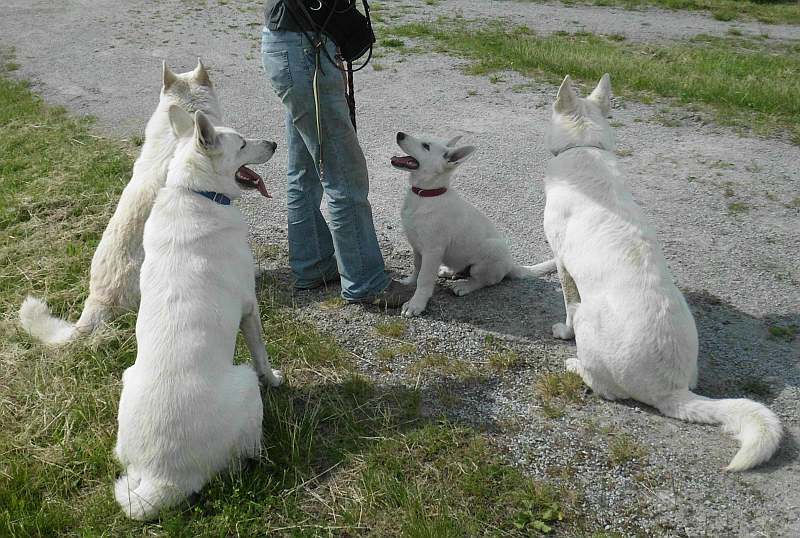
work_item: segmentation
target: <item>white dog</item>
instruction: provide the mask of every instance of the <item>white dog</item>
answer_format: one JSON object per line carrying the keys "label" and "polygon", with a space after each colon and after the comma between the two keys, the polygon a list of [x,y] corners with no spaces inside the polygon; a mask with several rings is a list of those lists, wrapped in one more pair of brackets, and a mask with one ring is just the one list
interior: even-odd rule
{"label": "white dog", "polygon": [[408,171],[411,188],[405,198],[401,214],[403,227],[414,254],[414,271],[403,283],[417,285],[413,297],[401,307],[401,315],[408,317],[416,316],[424,311],[433,292],[437,277],[453,278],[468,274],[468,278],[454,283],[452,289],[456,295],[462,296],[484,287],[494,285],[506,278],[532,278],[556,271],[553,260],[533,266],[521,266],[512,259],[506,240],[486,216],[450,187],[451,178],[456,168],[474,152],[474,146],[454,147],[461,137],[456,137],[447,142],[431,139],[419,139],[401,132],[397,136],[397,144],[409,155],[390,159],[395,168]]}
{"label": "white dog", "polygon": [[[264,345],[255,287],[254,263],[247,239],[247,227],[239,210],[229,202],[241,195],[234,175],[246,163],[262,163],[271,158],[277,144],[264,140],[245,139],[230,128],[214,127],[209,118],[198,110],[193,118],[178,106],[169,108],[169,116],[179,139],[164,188],[160,189],[144,231],[145,258],[141,271],[141,302],[136,328],[138,351],[135,364],[124,372],[119,408],[116,456],[126,469],[115,485],[115,498],[129,517],[144,521],[200,490],[207,481],[236,458],[255,457],[261,446],[262,405],[258,381],[277,387],[282,381],[282,373],[271,368]],[[238,329],[242,331],[256,368],[231,363]],[[244,168],[249,177],[256,174]]]}
{"label": "white dog", "polygon": [[168,111],[172,105],[178,105],[188,111],[202,110],[218,121],[221,115],[219,103],[204,66],[198,59],[198,65],[193,71],[176,75],[163,62],[162,67],[162,87],[158,106],[146,125],[144,144],[133,168],[132,178],[124,190],[92,259],[90,274],[90,291],[79,320],[75,324],[53,317],[44,301],[29,296],[20,307],[20,323],[32,335],[47,344],[58,345],[65,343],[78,334],[87,334],[119,313],[128,310],[136,310],[139,303],[139,271],[143,260],[142,237],[143,229],[157,193],[166,180],[167,168],[176,147],[176,140],[170,125]]}
{"label": "white dog", "polygon": [[769,459],[778,447],[782,432],[778,418],[762,404],[746,399],[713,400],[691,393],[697,382],[698,338],[694,320],[680,291],[675,286],[655,234],[626,187],[614,154],[615,136],[606,119],[610,108],[610,82],[607,73],[587,99],[578,98],[567,75],[555,100],[547,144],[553,155],[545,177],[546,203],[543,228],[555,256],[566,308],[566,322],[553,325],[553,335],[564,340],[575,336],[578,358],[566,360],[567,370],[575,372],[600,396],[610,400],[632,398],[653,406],[667,416],[700,423],[720,423],[740,440],[742,446],[726,470],[743,471]]}

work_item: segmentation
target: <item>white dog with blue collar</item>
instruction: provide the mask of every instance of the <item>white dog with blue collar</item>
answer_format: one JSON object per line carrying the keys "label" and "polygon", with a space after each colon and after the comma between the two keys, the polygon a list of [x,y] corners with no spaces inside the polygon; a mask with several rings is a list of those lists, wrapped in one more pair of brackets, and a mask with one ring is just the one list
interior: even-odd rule
{"label": "white dog with blue collar", "polygon": [[[254,173],[242,165],[267,162],[273,155],[277,144],[266,140],[246,139],[231,129],[215,126],[201,111],[193,118],[177,106],[168,112],[179,141],[164,187],[159,192],[144,231],[145,258],[141,271],[141,300],[136,330],[138,352],[135,364],[125,371],[119,408],[116,456],[126,469],[115,485],[115,497],[128,517],[144,521],[200,490],[211,477],[228,466],[233,459],[258,456],[261,445],[262,403],[258,381],[274,387],[282,383],[282,372],[272,369],[264,345],[256,293],[253,258],[247,240],[247,226],[240,212],[230,201],[240,196],[242,186],[253,186]],[[237,335],[241,328],[256,370],[246,364],[232,364]]]}

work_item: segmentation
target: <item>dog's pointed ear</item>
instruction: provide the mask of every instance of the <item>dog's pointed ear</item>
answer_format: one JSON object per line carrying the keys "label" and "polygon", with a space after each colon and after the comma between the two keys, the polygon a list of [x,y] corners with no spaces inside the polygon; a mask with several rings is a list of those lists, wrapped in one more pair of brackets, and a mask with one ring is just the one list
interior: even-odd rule
{"label": "dog's pointed ear", "polygon": [[166,61],[162,61],[162,90],[168,90],[177,79],[177,77],[170,69],[167,65]]}
{"label": "dog's pointed ear", "polygon": [[195,112],[194,123],[194,134],[197,144],[207,149],[215,148],[218,144],[217,133],[212,123],[209,119],[203,112],[199,110]]}
{"label": "dog's pointed ear", "polygon": [[578,105],[578,97],[573,88],[570,75],[566,75],[558,91],[556,99],[553,106],[555,111],[559,113],[566,114],[570,113],[576,110]]}
{"label": "dog's pointed ear", "polygon": [[446,144],[447,147],[454,147],[457,142],[461,139],[463,135],[457,135],[449,140]]}
{"label": "dog's pointed ear", "polygon": [[477,149],[473,146],[461,146],[461,147],[448,151],[444,156],[448,164],[452,166],[456,166],[462,163]]}
{"label": "dog's pointed ear", "polygon": [[178,139],[190,135],[194,126],[194,122],[192,116],[186,111],[178,105],[171,105],[168,111],[168,115],[173,132]]}
{"label": "dog's pointed ear", "polygon": [[200,85],[207,86],[211,86],[211,82],[207,71],[200,58],[198,58],[198,62],[196,67],[193,72],[193,77]]}
{"label": "dog's pointed ear", "polygon": [[611,93],[610,74],[605,73],[594,90],[592,92],[588,98],[599,105],[604,116],[608,116],[610,111],[611,106],[610,99]]}

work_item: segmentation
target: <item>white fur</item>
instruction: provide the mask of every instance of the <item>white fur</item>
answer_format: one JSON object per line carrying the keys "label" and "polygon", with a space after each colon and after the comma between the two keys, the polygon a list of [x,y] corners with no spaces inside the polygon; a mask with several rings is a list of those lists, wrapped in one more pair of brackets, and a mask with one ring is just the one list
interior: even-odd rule
{"label": "white fur", "polygon": [[410,317],[418,315],[424,311],[434,290],[437,276],[454,277],[468,270],[469,277],[454,283],[452,289],[456,295],[462,296],[484,287],[497,284],[506,277],[519,278],[533,278],[555,271],[553,260],[533,266],[521,266],[512,259],[506,240],[484,214],[463,198],[451,186],[451,178],[456,168],[472,154],[475,148],[471,146],[454,147],[460,136],[447,142],[433,139],[419,139],[399,132],[397,136],[398,145],[418,162],[418,168],[410,170],[409,178],[411,186],[426,189],[447,188],[446,193],[432,197],[422,197],[409,190],[406,195],[402,209],[401,216],[405,233],[414,253],[414,271],[403,283],[417,285],[413,297],[401,307],[402,316]]}
{"label": "white fur", "polygon": [[158,106],[146,125],[143,147],[133,167],[132,178],[125,188],[92,259],[90,273],[89,295],[85,302],[80,319],[74,324],[52,317],[45,302],[28,297],[20,309],[20,323],[31,335],[49,345],[61,345],[80,334],[88,334],[123,311],[136,310],[139,303],[139,272],[143,259],[142,236],[145,224],[159,189],[164,186],[168,166],[176,147],[177,142],[169,121],[168,112],[171,106],[176,105],[188,111],[202,110],[218,121],[221,115],[219,103],[204,66],[199,62],[194,71],[176,75],[163,63],[162,68],[162,87]]}
{"label": "white fur", "polygon": [[[282,373],[271,368],[264,344],[255,287],[253,258],[248,245],[246,224],[236,206],[216,203],[191,190],[212,190],[236,199],[241,193],[233,177],[240,164],[266,162],[274,153],[275,143],[250,139],[242,150],[243,138],[232,130],[214,127],[200,111],[196,113],[196,126],[181,137],[169,170],[166,186],[159,191],[144,231],[144,262],[141,269],[141,301],[136,329],[138,351],[135,364],[125,371],[119,407],[116,456],[126,469],[114,487],[116,499],[128,517],[144,521],[200,490],[207,481],[235,459],[258,456],[261,442],[262,404],[258,380],[275,387],[282,383]],[[242,332],[256,367],[231,363],[239,328]],[[175,106],[168,113],[178,133],[187,113]]]}
{"label": "white fur", "polygon": [[665,415],[694,422],[721,423],[741,441],[741,448],[726,469],[733,471],[745,470],[769,459],[779,445],[782,430],[778,418],[763,405],[746,399],[711,400],[690,392],[697,382],[698,337],[694,321],[682,294],[674,284],[655,233],[627,189],[614,156],[614,134],[606,119],[609,108],[610,83],[606,74],[588,99],[580,99],[574,92],[569,77],[564,79],[553,107],[553,117],[548,136],[549,150],[556,156],[550,161],[545,180],[546,200],[544,228],[556,260],[565,300],[566,321],[553,326],[553,335],[559,338],[576,338],[578,358],[566,361],[567,369],[577,373],[601,398],[612,399],[632,398],[656,407]]}

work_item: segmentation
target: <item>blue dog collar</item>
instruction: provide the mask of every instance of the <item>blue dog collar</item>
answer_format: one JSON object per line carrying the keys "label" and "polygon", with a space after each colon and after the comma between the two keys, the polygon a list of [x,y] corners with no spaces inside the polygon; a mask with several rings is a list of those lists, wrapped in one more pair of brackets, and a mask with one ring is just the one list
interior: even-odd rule
{"label": "blue dog collar", "polygon": [[192,190],[192,191],[205,197],[221,205],[231,205],[231,199],[224,194],[211,191],[200,191]]}

